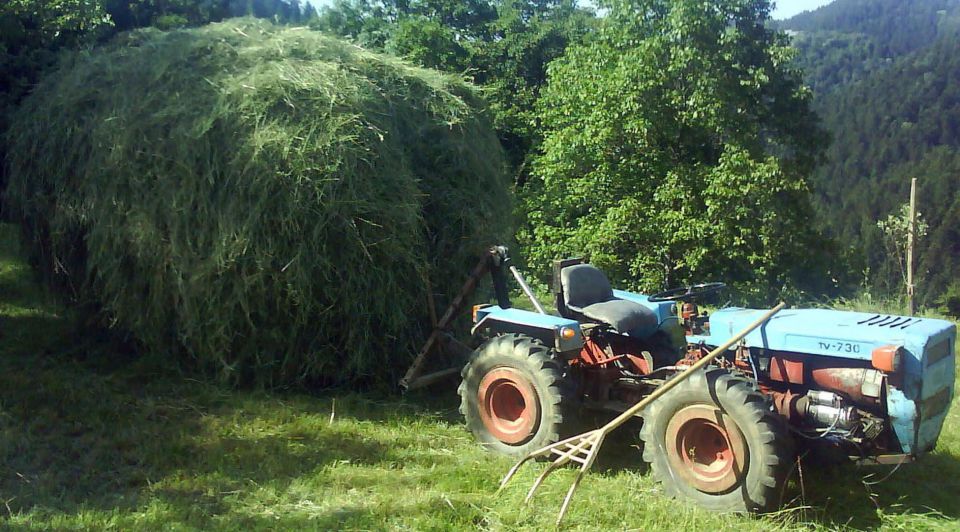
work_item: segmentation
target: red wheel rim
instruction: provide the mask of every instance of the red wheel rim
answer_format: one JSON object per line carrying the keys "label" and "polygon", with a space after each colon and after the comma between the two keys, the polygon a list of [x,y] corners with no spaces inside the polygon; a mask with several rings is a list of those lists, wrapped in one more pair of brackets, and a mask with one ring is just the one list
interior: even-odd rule
{"label": "red wheel rim", "polygon": [[537,429],[540,413],[538,397],[531,383],[515,369],[506,367],[498,367],[487,373],[481,381],[478,392],[478,402],[481,418],[485,426],[492,436],[505,444],[519,444],[530,438]]}
{"label": "red wheel rim", "polygon": [[735,423],[718,409],[711,405],[694,405],[683,408],[675,414],[668,424],[665,438],[668,458],[673,469],[688,483],[700,491],[711,493],[722,493],[736,486],[740,478],[745,474],[747,451],[743,436]]}

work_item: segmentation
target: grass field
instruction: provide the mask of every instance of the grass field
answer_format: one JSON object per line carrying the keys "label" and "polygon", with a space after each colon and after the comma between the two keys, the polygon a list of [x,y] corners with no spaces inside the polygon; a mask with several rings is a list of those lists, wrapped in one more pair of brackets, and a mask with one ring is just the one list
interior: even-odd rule
{"label": "grass field", "polygon": [[[31,273],[18,254],[14,229],[0,227],[0,528],[33,530],[90,529],[405,529],[550,529],[572,472],[565,471],[551,478],[530,506],[519,504],[537,469],[527,469],[504,494],[495,495],[497,483],[513,461],[484,453],[460,425],[453,390],[412,397],[376,397],[347,392],[308,394],[238,391],[200,382],[166,368],[162,362],[85,333],[31,279]],[[917,463],[902,467],[881,484],[866,486],[863,477],[880,478],[890,470],[848,466],[826,470],[804,468],[802,484],[796,474],[785,496],[787,509],[775,515],[760,517],[711,514],[663,497],[641,462],[634,431],[626,429],[616,441],[608,441],[595,469],[582,484],[564,526],[568,529],[770,530],[775,529],[957,529],[960,516],[960,413],[956,399],[936,452]]]}

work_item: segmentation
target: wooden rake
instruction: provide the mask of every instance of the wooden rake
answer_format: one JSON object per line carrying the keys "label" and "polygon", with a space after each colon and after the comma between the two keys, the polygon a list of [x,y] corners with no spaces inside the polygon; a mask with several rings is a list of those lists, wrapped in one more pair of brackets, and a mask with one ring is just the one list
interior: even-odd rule
{"label": "wooden rake", "polygon": [[547,476],[559,467],[572,461],[580,464],[580,469],[565,497],[556,522],[558,526],[565,514],[574,493],[586,471],[591,467],[606,436],[695,372],[708,364],[719,355],[725,352],[785,307],[785,303],[781,302],[754,322],[685,370],[666,382],[645,398],[634,405],[600,428],[569,438],[529,453],[510,469],[500,484],[498,493],[502,490],[523,464],[536,458],[558,455],[535,480],[524,501],[525,504],[530,500]]}

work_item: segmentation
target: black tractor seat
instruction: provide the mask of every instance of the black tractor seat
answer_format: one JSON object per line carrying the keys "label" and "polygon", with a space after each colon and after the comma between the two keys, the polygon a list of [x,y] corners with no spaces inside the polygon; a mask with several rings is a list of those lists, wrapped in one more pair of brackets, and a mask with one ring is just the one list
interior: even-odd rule
{"label": "black tractor seat", "polygon": [[656,329],[658,325],[658,319],[652,310],[635,302],[616,298],[609,281],[603,272],[590,264],[578,264],[564,267],[559,273],[564,305],[561,314],[570,319],[606,324],[619,333],[635,336],[642,336]]}

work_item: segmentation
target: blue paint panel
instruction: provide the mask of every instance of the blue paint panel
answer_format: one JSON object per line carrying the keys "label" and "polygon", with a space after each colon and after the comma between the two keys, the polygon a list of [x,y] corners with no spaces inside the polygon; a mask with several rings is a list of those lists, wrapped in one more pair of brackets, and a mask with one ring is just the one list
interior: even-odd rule
{"label": "blue paint panel", "polygon": [[931,398],[945,388],[951,388],[955,380],[955,358],[951,356],[923,369],[923,382],[920,397],[924,400]]}
{"label": "blue paint panel", "polygon": [[[917,404],[921,414],[916,433],[916,441],[917,451],[924,452],[934,448],[954,395],[955,369],[955,354],[956,331],[952,329],[929,339],[923,356],[919,362],[922,369],[922,384]],[[930,359],[931,355],[936,355],[938,360]]]}
{"label": "blue paint panel", "polygon": [[541,328],[548,328],[553,329],[563,327],[575,327],[579,328],[579,324],[576,320],[572,320],[562,317],[514,308],[504,309],[498,306],[490,306],[478,310],[477,315],[478,322],[489,315],[500,321],[521,324]]}
{"label": "blue paint panel", "polygon": [[947,416],[946,411],[937,416],[922,420],[919,426],[916,439],[917,443],[914,452],[918,454],[931,451],[934,449],[943,425]]}
{"label": "blue paint panel", "polygon": [[620,290],[613,290],[613,293],[616,298],[635,302],[648,308],[654,312],[658,318],[658,323],[662,324],[674,316],[670,309],[675,308],[675,303],[667,302],[650,302],[647,295],[638,294]]}
{"label": "blue paint panel", "polygon": [[[746,336],[747,346],[815,354],[851,359],[870,360],[872,348],[891,344],[902,345],[914,355],[908,358],[907,364],[919,366],[919,356],[923,351],[928,339],[954,327],[952,323],[942,320],[922,318],[913,318],[823,309],[788,309],[780,312],[764,325]],[[762,314],[764,310],[729,308],[714,312],[710,317],[710,335],[690,338],[695,341],[701,340],[710,345],[719,345],[747,326]]]}
{"label": "blue paint panel", "polygon": [[[903,375],[901,387],[887,386],[887,407],[892,426],[904,452],[917,454],[929,451],[934,447],[947,413],[939,407],[952,400],[955,377],[955,358],[956,326],[950,322],[942,320],[822,309],[788,309],[780,312],[764,325],[747,336],[744,342],[751,347],[869,361],[874,348],[886,345],[902,346],[904,353],[901,371]],[[715,312],[710,318],[710,335],[688,337],[689,341],[719,345],[750,324],[765,310],[730,308]],[[928,412],[927,418],[922,418],[923,412]]]}
{"label": "blue paint panel", "polygon": [[[580,349],[585,341],[578,321],[557,316],[513,308],[505,309],[498,306],[489,306],[477,310],[477,322],[478,326],[485,319],[550,331],[555,342],[554,347],[561,352]],[[573,328],[576,333],[574,337],[569,339],[563,339],[559,334],[559,330],[565,327]]]}
{"label": "blue paint panel", "polygon": [[904,453],[912,453],[914,450],[914,436],[915,422],[917,415],[917,411],[915,403],[904,395],[902,391],[890,386],[887,391],[887,409],[892,427]]}

